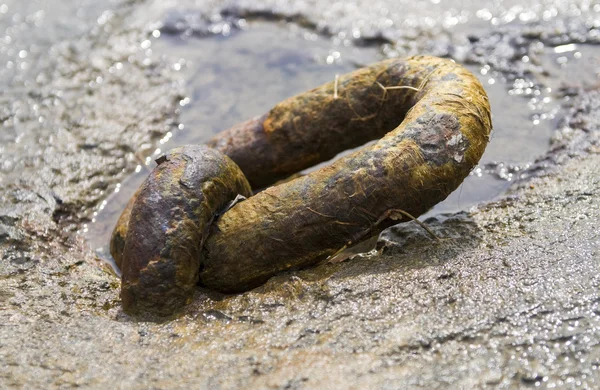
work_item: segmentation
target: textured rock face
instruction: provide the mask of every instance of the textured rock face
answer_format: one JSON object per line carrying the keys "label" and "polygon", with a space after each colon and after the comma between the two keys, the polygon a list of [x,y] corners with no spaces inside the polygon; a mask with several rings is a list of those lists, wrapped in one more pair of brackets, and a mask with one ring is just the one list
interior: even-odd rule
{"label": "textured rock face", "polygon": [[[1,52],[13,65],[0,73],[7,92],[3,96],[0,180],[0,386],[182,387],[191,385],[210,388],[259,387],[423,387],[428,388],[537,385],[597,387],[600,362],[599,194],[600,190],[598,144],[600,94],[593,90],[567,89],[569,108],[549,151],[531,170],[557,166],[550,175],[519,184],[505,200],[485,205],[473,212],[439,217],[428,224],[443,240],[436,243],[411,225],[391,229],[379,240],[379,253],[275,277],[261,288],[240,295],[226,296],[198,290],[194,303],[179,317],[163,323],[139,322],[122,314],[118,294],[120,281],[107,272],[77,232],[90,217],[88,209],[102,203],[108,193],[136,167],[138,155],[154,149],[154,142],[176,124],[182,89],[161,59],[148,63],[141,47],[155,21],[165,17],[162,2],[126,1],[83,6],[60,2],[68,11],[77,10],[83,25],[53,28],[64,12],[49,5],[43,15],[26,5],[10,4],[6,13],[22,27],[11,30],[12,51]],[[344,2],[344,7],[328,2],[185,2],[207,15],[226,8],[226,15],[288,19],[321,31],[345,32],[359,43],[382,43],[401,54],[426,53],[452,56],[462,61],[491,64],[494,69],[518,76],[544,65],[519,61],[524,55],[534,57],[540,42],[554,45],[597,40],[597,10],[583,2],[554,2],[549,20],[535,6],[517,11],[507,2],[487,12],[501,22],[486,25],[487,13],[462,24],[460,12],[442,13],[448,5],[413,5],[407,15],[389,2]],[[504,24],[512,14],[522,16],[522,23]],[[458,4],[475,13],[480,4]]]}

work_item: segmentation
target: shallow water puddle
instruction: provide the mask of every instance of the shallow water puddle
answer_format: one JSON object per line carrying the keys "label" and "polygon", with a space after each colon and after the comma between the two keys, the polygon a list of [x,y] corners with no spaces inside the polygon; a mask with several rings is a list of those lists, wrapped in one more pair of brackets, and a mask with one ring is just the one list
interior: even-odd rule
{"label": "shallow water puddle", "polygon": [[[262,22],[256,22],[244,26],[242,30],[228,30],[217,35],[201,38],[191,37],[177,31],[163,34],[148,44],[153,56],[167,56],[173,60],[172,67],[182,72],[189,95],[181,101],[181,124],[176,132],[167,134],[158,144],[154,154],[141,161],[134,175],[116,189],[94,214],[92,222],[84,228],[92,248],[101,248],[104,256],[112,229],[123,207],[152,167],[152,159],[162,152],[179,145],[205,142],[214,134],[244,120],[264,113],[279,101],[334,79],[336,74],[343,74],[363,65],[383,59],[381,52],[375,48],[361,48],[345,45],[294,25]],[[560,105],[552,88],[540,84],[540,80],[519,79],[510,81],[487,67],[468,66],[478,76],[486,88],[492,106],[494,129],[491,141],[481,162],[459,189],[427,214],[463,210],[484,201],[492,200],[502,194],[532,161],[545,153],[559,118]]]}

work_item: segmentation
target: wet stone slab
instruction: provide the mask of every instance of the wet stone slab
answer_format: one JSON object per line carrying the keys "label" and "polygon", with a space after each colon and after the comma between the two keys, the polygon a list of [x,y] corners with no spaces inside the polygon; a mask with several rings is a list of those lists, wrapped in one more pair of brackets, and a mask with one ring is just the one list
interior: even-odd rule
{"label": "wet stone slab", "polygon": [[[243,386],[284,388],[347,387],[389,388],[506,387],[598,387],[600,362],[599,191],[598,45],[599,7],[584,1],[529,2],[503,1],[485,7],[479,2],[404,2],[180,1],[177,8],[160,1],[50,3],[5,1],[0,7],[0,20],[6,36],[0,37],[0,61],[3,89],[0,182],[0,386],[4,387],[184,387],[235,388]],[[426,223],[443,240],[435,242],[413,223],[392,228],[381,237],[376,251],[341,262],[276,276],[259,289],[229,297],[198,289],[194,302],[181,316],[159,323],[141,321],[125,316],[120,309],[119,280],[103,267],[94,250],[103,239],[82,234],[111,203],[109,195],[130,185],[130,175],[160,148],[205,140],[214,132],[267,109],[285,96],[317,85],[360,64],[388,56],[437,53],[465,63],[481,77],[491,95],[496,133],[486,157],[462,190],[467,199],[472,188],[503,184],[477,201],[503,194],[507,185],[518,181],[500,200],[453,214],[439,214],[468,208],[468,202],[432,213]],[[261,62],[243,49],[266,33],[283,35],[272,67],[259,70],[282,81],[233,89],[224,75],[228,55],[244,63]],[[65,23],[61,6],[78,16]],[[285,45],[303,47],[303,54],[285,49]],[[258,88],[266,92],[256,99],[251,93]],[[212,100],[208,107],[197,104],[204,99]],[[211,111],[223,118],[212,122]],[[295,82],[282,85],[291,74]],[[268,45],[261,56],[269,58]]]}

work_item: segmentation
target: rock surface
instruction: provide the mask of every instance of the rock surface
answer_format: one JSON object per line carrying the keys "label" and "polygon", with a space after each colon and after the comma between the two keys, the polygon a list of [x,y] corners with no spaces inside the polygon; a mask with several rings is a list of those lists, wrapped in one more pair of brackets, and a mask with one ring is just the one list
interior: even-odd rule
{"label": "rock surface", "polygon": [[[507,198],[464,214],[442,215],[427,222],[443,240],[434,242],[412,224],[393,228],[382,236],[376,253],[275,277],[262,287],[240,295],[224,296],[201,290],[184,314],[163,322],[144,322],[126,316],[120,311],[119,280],[107,271],[78,232],[90,217],[90,208],[102,203],[108,193],[136,167],[138,157],[153,149],[155,141],[175,126],[183,87],[161,59],[148,63],[140,46],[164,16],[164,2],[120,1],[79,7],[86,28],[72,28],[65,34],[47,35],[25,8],[20,13],[29,30],[12,29],[13,43],[32,33],[37,46],[7,54],[15,67],[1,76],[12,95],[3,95],[0,196],[0,387],[85,387],[154,388],[191,387],[226,388],[253,387],[296,388],[515,387],[520,386],[597,387],[600,380],[600,175],[600,94],[591,85],[564,91],[571,99],[550,150],[530,170],[546,176],[517,183]],[[506,74],[523,75],[538,64],[516,60],[526,56],[534,57],[538,43],[598,42],[598,11],[586,2],[537,2],[526,9],[507,2],[487,12],[500,19],[496,25],[483,24],[487,14],[462,24],[460,8],[481,12],[479,3],[459,3],[429,20],[430,9],[444,11],[443,5],[415,5],[406,16],[387,1],[327,2],[323,1],[213,2],[187,2],[208,19],[214,14],[290,19],[326,33],[346,32],[357,43],[381,44],[399,54],[422,52],[451,56],[472,63],[481,61]],[[53,23],[52,9],[46,9],[46,23]],[[511,24],[516,15],[531,19]],[[545,22],[543,9],[554,10]]]}

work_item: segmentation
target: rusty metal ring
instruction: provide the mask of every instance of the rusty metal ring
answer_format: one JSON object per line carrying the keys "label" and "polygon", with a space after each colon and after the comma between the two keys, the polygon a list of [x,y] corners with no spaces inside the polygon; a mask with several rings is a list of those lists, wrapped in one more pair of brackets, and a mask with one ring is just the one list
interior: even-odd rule
{"label": "rusty metal ring", "polygon": [[[202,151],[216,156],[219,150],[236,162],[254,188],[261,188],[289,175],[333,157],[339,152],[381,137],[375,144],[363,148],[317,171],[265,190],[232,207],[211,224],[212,215],[239,194],[250,195],[242,175],[228,165],[231,177],[212,171],[207,162],[173,157],[179,152],[166,155],[139,192],[131,210],[125,210],[114,232],[111,247],[113,256],[122,263],[123,275],[122,299],[125,310],[131,312],[147,310],[167,315],[190,300],[197,281],[208,288],[224,292],[239,292],[258,286],[278,272],[314,264],[337,252],[341,247],[373,235],[408,215],[420,216],[456,189],[479,160],[488,142],[492,126],[487,96],[480,83],[469,71],[449,60],[421,56],[384,61],[342,76],[334,81],[279,103],[267,114],[236,126],[216,136]],[[164,188],[187,188],[173,190],[182,210],[200,209],[207,213],[201,224],[191,223],[184,226],[185,241],[169,241],[170,226],[195,212],[173,211],[170,192],[153,191],[150,197],[143,191],[158,179]],[[181,182],[180,170],[193,168],[207,182],[219,181],[223,193],[198,193],[189,199],[189,191],[202,191]],[[150,281],[142,286],[138,281],[148,273]],[[147,257],[148,248],[152,248],[160,257]],[[140,235],[153,238],[138,242]],[[185,260],[175,259],[180,254]]]}
{"label": "rusty metal ring", "polygon": [[252,196],[250,186],[238,166],[221,153],[206,146],[185,146],[168,152],[157,160],[158,164],[139,189],[131,205],[123,213],[111,240],[111,250],[122,272],[121,298],[124,309],[129,312],[153,312],[165,315],[189,302],[198,281],[202,246],[208,234],[208,230],[216,215],[237,195]]}

